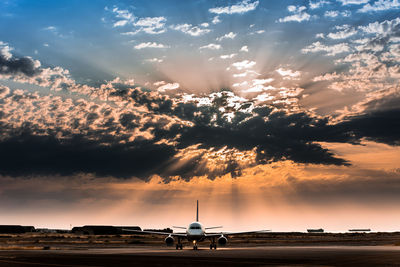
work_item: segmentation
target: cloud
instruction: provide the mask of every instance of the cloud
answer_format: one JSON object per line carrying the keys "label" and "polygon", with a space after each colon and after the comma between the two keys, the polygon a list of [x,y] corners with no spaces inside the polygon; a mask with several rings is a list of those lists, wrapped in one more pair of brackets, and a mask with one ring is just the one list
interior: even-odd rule
{"label": "cloud", "polygon": [[209,44],[204,46],[202,46],[199,48],[200,50],[205,49],[213,50],[217,50],[221,49],[221,45],[212,43]]}
{"label": "cloud", "polygon": [[144,17],[146,18],[141,18],[136,22],[135,23],[136,26],[147,27],[161,28],[162,27],[165,25],[166,18],[164,17]]}
{"label": "cloud", "polygon": [[[129,26],[133,26],[133,31],[121,33],[121,34],[126,35],[134,35],[139,33],[144,32],[148,34],[160,34],[166,32],[165,25],[167,19],[164,17],[145,17],[137,19],[130,11],[126,10],[119,9],[118,7],[114,7],[111,11],[117,20],[113,24],[113,28],[120,27]],[[107,8],[106,6],[106,10],[110,10]]]}
{"label": "cloud", "polygon": [[231,53],[233,54],[221,55],[220,58],[223,59],[230,59],[238,55],[235,53]]}
{"label": "cloud", "polygon": [[[241,92],[246,93],[256,93],[265,91],[270,90],[274,90],[278,89],[270,85],[266,86],[265,85],[265,84],[270,83],[275,80],[272,78],[268,78],[266,79],[253,79],[251,83],[251,86],[248,86],[249,87],[241,91]],[[239,87],[247,86],[248,84],[247,82],[245,82],[236,85]],[[275,96],[271,96],[271,100],[273,99],[277,100]]]}
{"label": "cloud", "polygon": [[248,47],[249,46],[242,46],[240,50],[242,52],[249,52]]}
{"label": "cloud", "polygon": [[357,5],[364,4],[369,2],[369,0],[337,0],[337,1],[342,3],[342,5]]}
{"label": "cloud", "polygon": [[[329,118],[314,117],[302,112],[286,112],[271,105],[257,105],[230,92],[224,91],[200,97],[186,95],[176,96],[172,99],[153,92],[146,92],[133,88],[134,81],[123,82],[117,79],[100,87],[108,94],[108,103],[100,103],[89,101],[83,98],[73,99],[57,96],[42,96],[38,94],[15,90],[11,93],[6,87],[1,88],[0,115],[1,130],[0,147],[2,152],[0,156],[0,174],[14,176],[41,175],[75,175],[80,173],[123,178],[136,177],[146,179],[155,174],[165,178],[177,176],[187,179],[206,174],[211,178],[228,173],[234,176],[240,174],[240,169],[257,164],[267,164],[275,161],[288,160],[301,163],[344,165],[348,164],[345,159],[340,159],[316,142],[332,142],[357,143],[364,138],[390,144],[397,144],[399,134],[394,131],[396,112],[372,113],[349,117],[344,121],[336,124],[330,123]],[[228,162],[212,165],[212,151],[226,151],[227,155],[238,153],[248,153],[248,163],[242,165],[236,158],[230,158]],[[279,93],[283,98],[275,101],[277,106],[289,103],[301,90],[296,89],[292,91],[284,90]],[[272,78],[252,80],[253,88],[274,89],[264,84],[272,82]],[[276,99],[265,93],[253,100],[260,102]],[[164,86],[165,90],[177,88],[173,83],[168,84],[163,81],[154,84]],[[375,123],[379,126],[379,130],[369,128]],[[31,108],[40,105],[40,110]]]}
{"label": "cloud", "polygon": [[232,84],[233,87],[238,87],[247,86],[248,84],[248,82],[247,81],[243,81],[245,82],[237,83]]}
{"label": "cloud", "polygon": [[0,41],[0,77],[3,76],[4,78],[8,77],[12,75],[22,75],[30,77],[37,75],[41,72],[40,68],[40,62],[32,59],[31,57],[16,58],[12,56],[11,52],[13,49],[6,43]]}
{"label": "cloud", "polygon": [[139,32],[141,31],[145,32],[149,34],[160,34],[165,32],[165,26],[166,18],[164,17],[147,17],[143,18],[140,18],[136,23],[135,21],[134,26],[141,27],[135,32]]}
{"label": "cloud", "polygon": [[351,11],[348,11],[348,10],[340,12],[336,10],[332,10],[328,11],[325,11],[324,16],[327,17],[334,18],[340,16],[345,17],[349,17],[351,15]]}
{"label": "cloud", "polygon": [[118,27],[125,26],[128,22],[128,20],[119,20],[121,21],[116,21],[113,25],[113,27]]}
{"label": "cloud", "polygon": [[374,34],[378,35],[387,36],[391,34],[393,34],[397,35],[400,31],[400,18],[396,18],[392,20],[387,20],[380,22],[377,21],[369,24],[365,26],[360,26],[359,28],[363,31],[369,34]]}
{"label": "cloud", "polygon": [[338,16],[339,15],[339,11],[335,11],[331,10],[333,11],[326,11],[324,14],[325,17],[329,17],[333,18]]}
{"label": "cloud", "polygon": [[10,93],[10,89],[8,87],[1,85],[0,86],[0,99],[5,97]]}
{"label": "cloud", "polygon": [[158,82],[154,82],[153,85],[158,86],[160,86],[166,84],[166,82],[164,81],[156,81]]}
{"label": "cloud", "polygon": [[54,26],[47,26],[49,27],[45,27],[44,30],[49,31],[55,31],[58,29]]}
{"label": "cloud", "polygon": [[399,146],[400,144],[399,136],[400,132],[397,121],[398,116],[400,116],[400,109],[396,107],[395,109],[373,111],[360,115],[353,116],[349,120],[338,124],[337,127],[348,131],[350,130],[354,134],[356,138],[365,138],[372,141],[379,142],[395,146]]}
{"label": "cloud", "polygon": [[400,7],[400,2],[397,0],[377,0],[379,1],[375,1],[372,5],[368,3],[360,9],[359,8],[358,12],[366,13],[364,12],[375,12],[394,9],[399,9]]}
{"label": "cloud", "polygon": [[[400,18],[395,18],[397,19],[372,22],[366,25],[362,25],[354,28],[349,25],[340,25],[335,27],[339,32],[329,34],[329,37],[338,39],[348,37],[347,35],[355,36],[359,39],[354,39],[347,43],[341,43],[344,45],[343,49],[338,48],[333,54],[339,51],[348,52],[346,56],[335,60],[334,62],[336,66],[335,71],[315,77],[313,81],[326,81],[328,88],[344,93],[349,94],[356,92],[368,95],[374,92],[391,91],[400,78],[399,65],[399,58],[394,47],[392,47],[394,38],[400,34]],[[312,45],[306,48],[305,53],[325,50],[329,51],[333,49],[320,43],[317,45]],[[351,112],[360,112],[360,106],[356,104],[350,107]],[[348,110],[340,110],[344,114],[348,114]]]}
{"label": "cloud", "polygon": [[238,35],[232,32],[229,32],[229,33],[215,39],[218,41],[221,41],[225,39],[233,39]]}
{"label": "cloud", "polygon": [[258,102],[263,102],[270,101],[276,98],[268,93],[261,93],[263,94],[259,94],[253,99]]}
{"label": "cloud", "polygon": [[229,6],[210,8],[209,11],[210,13],[219,14],[242,14],[250,11],[255,10],[259,3],[259,0],[252,2],[249,0],[244,0],[236,4]]}
{"label": "cloud", "polygon": [[180,84],[178,83],[169,83],[162,85],[156,89],[160,92],[165,92],[165,91],[178,89],[180,86]]}
{"label": "cloud", "polygon": [[[122,10],[117,7],[116,7],[111,10],[111,11],[115,16],[118,20],[114,22],[113,27],[121,27],[133,22],[135,18],[133,14],[127,10]],[[108,10],[108,8],[105,9]]]}
{"label": "cloud", "polygon": [[[327,81],[327,87],[344,93],[356,92],[366,94],[383,91],[391,91],[400,78],[399,69],[399,59],[394,48],[392,50],[393,39],[400,34],[400,18],[390,20],[378,21],[359,26],[355,29],[348,25],[342,25],[334,27],[341,31],[329,34],[329,37],[336,39],[357,35],[358,39],[354,39],[347,43],[342,43],[344,49],[339,48],[337,50],[330,52],[333,48],[322,44],[312,45],[306,48],[305,53],[325,50],[332,55],[340,51],[348,52],[346,56],[335,60],[336,67],[337,71],[319,76],[314,78],[315,81]],[[356,112],[359,107],[355,104],[351,109]],[[347,113],[346,109],[339,112]]]}
{"label": "cloud", "polygon": [[15,176],[22,176],[28,173],[35,175],[71,175],[79,173],[91,173],[101,176],[127,177],[138,176],[142,176],[153,173],[155,168],[164,162],[172,158],[175,153],[172,147],[165,145],[156,145],[150,142],[145,141],[132,144],[114,144],[110,146],[103,146],[95,142],[77,136],[70,140],[61,141],[53,136],[41,136],[33,135],[28,132],[20,135],[16,135],[6,140],[0,141],[0,146],[4,154],[0,157],[3,163],[7,154],[8,158],[8,166],[2,165],[0,169],[0,173]]}
{"label": "cloud", "polygon": [[[268,85],[273,82],[272,78],[248,79],[247,84],[240,80],[237,85],[254,98],[247,99],[226,90],[205,95],[169,94],[139,89],[134,80],[124,81],[118,78],[95,87],[79,84],[72,80],[68,71],[58,67],[45,69],[33,59],[25,58],[30,64],[0,76],[66,90],[71,94],[48,95],[45,87],[40,93],[22,90],[11,90],[4,86],[0,86],[0,174],[13,176],[60,175],[92,174],[96,177],[111,176],[121,178],[138,177],[145,180],[154,175],[159,175],[167,181],[173,177],[188,180],[195,176],[206,175],[210,178],[230,173],[232,177],[238,176],[243,168],[280,161],[292,161],[296,163],[348,166],[347,159],[326,148],[321,142],[332,142],[356,144],[369,140],[395,146],[399,145],[399,132],[396,118],[400,117],[397,101],[394,94],[386,97],[371,97],[371,101],[361,104],[364,108],[361,113],[349,114],[338,120],[330,116],[317,116],[310,112],[302,112],[297,103],[302,96],[303,89],[296,86],[288,88]],[[345,63],[351,72],[338,71],[314,80],[338,82],[341,78],[354,87],[360,81],[377,80],[378,84],[386,85],[381,80],[400,73],[394,64],[383,64],[380,60],[381,53],[355,52],[334,63]],[[393,23],[383,22],[361,30],[369,36],[372,32],[389,40],[396,28]],[[232,75],[236,78],[261,75],[252,69],[257,64],[254,60],[235,61],[230,67],[243,71]],[[8,44],[1,43],[1,64],[7,66],[24,58],[14,57]],[[179,83],[160,81],[152,84],[161,91],[179,89]],[[291,70],[280,68],[280,76],[297,77],[302,73]],[[391,53],[386,57],[397,56],[398,45],[391,43],[383,51]],[[335,53],[340,50],[320,44],[313,47],[327,53]],[[25,71],[33,68],[34,72]],[[237,153],[243,156],[236,158]]]}
{"label": "cloud", "polygon": [[323,5],[330,4],[330,2],[328,1],[322,0],[320,0],[315,2],[309,1],[309,5],[310,9],[317,9],[323,6]]}
{"label": "cloud", "polygon": [[179,25],[174,25],[170,26],[171,29],[183,32],[184,33],[193,36],[200,36],[205,34],[211,32],[211,30],[207,28],[208,27],[208,23],[206,27],[204,27],[204,25],[196,26],[191,25],[193,24],[177,24]]}
{"label": "cloud", "polygon": [[287,8],[290,13],[293,13],[293,15],[287,16],[278,20],[280,22],[290,22],[294,21],[299,22],[306,21],[310,20],[311,16],[306,12],[305,13],[306,7],[304,6],[295,6],[291,5],[287,7]]}
{"label": "cloud", "polygon": [[[266,79],[253,79],[252,82],[253,85],[263,85],[267,83],[270,83],[275,80],[272,78],[268,78]],[[249,84],[247,83],[249,82],[245,81],[241,83],[237,83],[232,86],[234,86],[238,87],[239,86],[244,86]]]}
{"label": "cloud", "polygon": [[215,16],[212,21],[213,24],[217,24],[221,22],[221,19],[220,21],[219,16]]}
{"label": "cloud", "polygon": [[170,47],[163,44],[154,42],[147,42],[145,43],[141,43],[133,47],[136,49],[141,50],[139,49],[150,48],[168,48]]}
{"label": "cloud", "polygon": [[233,74],[234,79],[235,78],[239,78],[246,77],[249,75],[250,76],[260,76],[261,74],[253,70],[246,70],[242,73]]}
{"label": "cloud", "polygon": [[[265,86],[261,84],[255,84],[257,85],[253,85],[253,86],[241,91],[241,92],[246,93],[257,93],[269,90],[275,90],[276,88],[270,85],[266,86]],[[272,99],[277,99],[274,97],[272,97]]]}
{"label": "cloud", "polygon": [[147,62],[154,63],[159,63],[163,62],[163,59],[159,58],[152,58],[144,60]]}
{"label": "cloud", "polygon": [[313,78],[314,83],[315,82],[322,81],[329,81],[337,79],[339,79],[341,76],[335,72],[333,73],[329,73],[319,76]]}
{"label": "cloud", "polygon": [[260,34],[265,33],[265,30],[259,30],[251,32],[250,31],[249,35]]}
{"label": "cloud", "polygon": [[327,38],[328,37],[332,39],[345,39],[354,35],[357,34],[357,30],[353,28],[349,28],[342,31],[327,34]]}
{"label": "cloud", "polygon": [[302,53],[306,54],[307,53],[313,53],[322,51],[327,52],[327,55],[330,56],[334,56],[341,53],[350,51],[350,47],[345,43],[336,44],[331,46],[328,46],[324,45],[318,41],[302,49]]}
{"label": "cloud", "polygon": [[231,67],[232,66],[234,67],[238,70],[247,69],[251,68],[256,65],[256,62],[254,61],[245,60],[241,61],[232,63]]}
{"label": "cloud", "polygon": [[284,77],[284,79],[298,78],[301,74],[300,71],[293,71],[289,69],[286,69],[280,68],[276,70],[280,75]]}
{"label": "cloud", "polygon": [[[147,106],[151,112],[143,114],[135,112],[131,107],[125,107],[127,102],[119,106],[122,99],[113,104],[98,104],[80,99],[74,101],[70,99],[63,100],[59,97],[43,97],[20,91],[6,96],[1,103],[2,117],[0,147],[4,153],[1,157],[0,174],[13,176],[36,175],[75,175],[81,173],[90,173],[96,176],[109,176],[127,178],[134,176],[144,179],[156,173],[164,177],[177,175],[188,178],[208,173],[210,177],[236,171],[240,164],[231,161],[226,168],[218,167],[216,173],[203,157],[209,147],[220,149],[227,145],[232,149],[246,150],[254,145],[241,147],[245,143],[234,141],[242,135],[246,125],[240,125],[240,131],[235,133],[227,143],[222,141],[220,134],[226,135],[228,128],[222,126],[229,121],[235,125],[246,117],[238,116],[239,121],[232,121],[224,110],[233,108],[239,112],[242,108],[242,99],[228,92],[209,95],[206,106],[198,106],[195,101],[172,104],[167,98],[150,98],[150,94],[130,89],[129,98],[134,98],[136,104]],[[115,92],[124,92],[130,87],[114,87]],[[162,140],[175,140],[177,145],[165,144]],[[172,117],[182,118],[192,123],[182,123]],[[18,113],[14,111],[14,101],[19,102]],[[49,115],[40,111],[52,107]],[[40,105],[41,109],[31,110],[32,105]],[[208,138],[213,136],[217,139],[210,143]],[[22,168],[18,167],[22,161],[27,163]],[[21,120],[20,115],[25,113],[26,118]],[[196,150],[189,149],[200,144]],[[119,93],[115,94],[111,91],[111,95],[123,95]],[[63,120],[66,115],[70,120]],[[214,116],[221,118],[215,121]],[[214,122],[219,125],[215,129]],[[110,86],[120,86],[116,83]],[[177,86],[169,84],[171,88]]]}

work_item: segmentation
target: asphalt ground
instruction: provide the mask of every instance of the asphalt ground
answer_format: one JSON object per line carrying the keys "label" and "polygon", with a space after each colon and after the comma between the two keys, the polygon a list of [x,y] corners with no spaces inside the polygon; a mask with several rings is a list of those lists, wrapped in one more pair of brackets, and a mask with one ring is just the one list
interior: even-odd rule
{"label": "asphalt ground", "polygon": [[186,247],[182,250],[177,250],[173,248],[156,246],[152,247],[137,246],[139,247],[121,248],[86,249],[38,250],[0,250],[0,266],[115,266],[119,267],[128,266],[242,266],[400,266],[400,246],[273,246],[221,248],[214,250],[204,247],[194,250],[190,247]]}

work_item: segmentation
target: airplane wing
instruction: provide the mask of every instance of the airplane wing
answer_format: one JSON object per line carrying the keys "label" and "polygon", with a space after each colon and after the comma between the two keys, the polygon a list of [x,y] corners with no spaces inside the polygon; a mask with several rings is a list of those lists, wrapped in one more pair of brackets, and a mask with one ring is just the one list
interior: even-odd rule
{"label": "airplane wing", "polygon": [[184,233],[169,233],[165,232],[149,231],[134,230],[128,229],[121,229],[124,231],[131,232],[139,234],[148,234],[161,235],[181,237],[186,237],[188,236]]}
{"label": "airplane wing", "polygon": [[216,226],[212,227],[205,227],[205,230],[214,229],[223,228],[223,226]]}
{"label": "airplane wing", "polygon": [[238,232],[222,232],[218,233],[206,234],[206,237],[219,237],[223,235],[225,236],[229,236],[245,234],[250,234],[265,233],[271,231],[269,230],[262,230],[258,231],[254,231]]}

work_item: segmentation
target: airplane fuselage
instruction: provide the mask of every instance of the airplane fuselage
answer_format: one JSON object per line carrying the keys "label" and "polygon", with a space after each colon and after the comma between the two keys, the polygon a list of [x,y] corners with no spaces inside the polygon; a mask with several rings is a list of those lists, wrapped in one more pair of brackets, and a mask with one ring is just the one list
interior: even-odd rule
{"label": "airplane fuselage", "polygon": [[188,227],[186,231],[188,241],[192,241],[199,242],[204,240],[205,238],[205,229],[201,223],[199,222],[192,222]]}

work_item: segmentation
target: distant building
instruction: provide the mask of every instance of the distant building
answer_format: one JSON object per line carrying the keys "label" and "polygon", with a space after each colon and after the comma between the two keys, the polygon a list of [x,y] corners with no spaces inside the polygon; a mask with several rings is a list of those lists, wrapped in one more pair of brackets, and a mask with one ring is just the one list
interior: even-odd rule
{"label": "distant building", "polygon": [[323,233],[324,231],[325,230],[321,228],[319,229],[307,229],[307,232],[310,233]]}
{"label": "distant building", "polygon": [[36,232],[43,233],[57,233],[57,230],[53,229],[43,228],[38,228],[37,227]]}
{"label": "distant building", "polygon": [[3,234],[20,233],[32,232],[35,231],[35,228],[32,226],[11,225],[10,225],[0,225],[0,233]]}
{"label": "distant building", "polygon": [[72,233],[74,233],[82,235],[112,235],[119,234],[119,230],[116,227],[112,226],[89,225],[87,226],[77,227],[73,227],[72,229]]}
{"label": "distant building", "polygon": [[21,226],[24,228],[25,232],[35,232],[36,231],[34,226]]}

